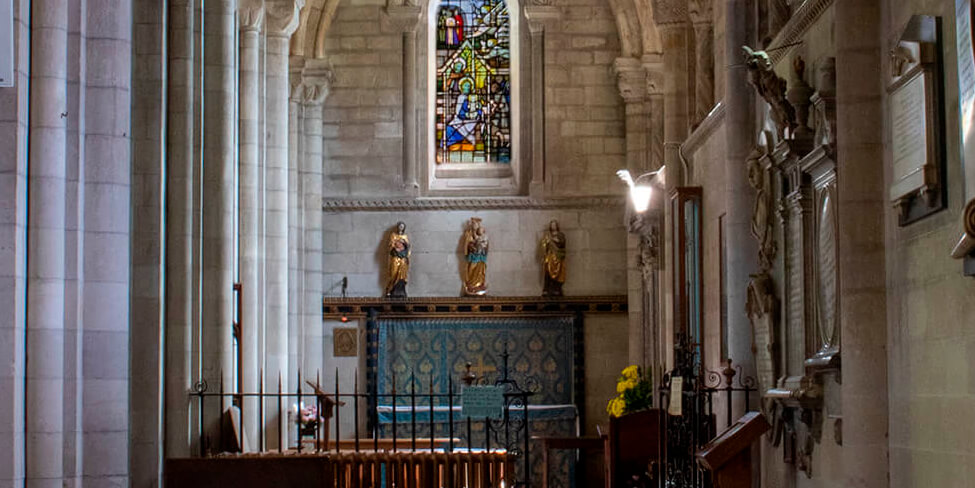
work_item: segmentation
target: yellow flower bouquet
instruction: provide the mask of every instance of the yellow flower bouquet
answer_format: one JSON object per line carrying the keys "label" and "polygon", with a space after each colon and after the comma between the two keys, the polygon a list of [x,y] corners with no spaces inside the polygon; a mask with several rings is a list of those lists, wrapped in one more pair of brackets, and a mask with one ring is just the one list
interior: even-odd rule
{"label": "yellow flower bouquet", "polygon": [[652,406],[653,396],[653,386],[649,375],[643,373],[637,365],[632,365],[623,369],[617,383],[617,390],[618,396],[610,400],[607,406],[607,412],[614,417],[619,417],[626,414],[648,409]]}

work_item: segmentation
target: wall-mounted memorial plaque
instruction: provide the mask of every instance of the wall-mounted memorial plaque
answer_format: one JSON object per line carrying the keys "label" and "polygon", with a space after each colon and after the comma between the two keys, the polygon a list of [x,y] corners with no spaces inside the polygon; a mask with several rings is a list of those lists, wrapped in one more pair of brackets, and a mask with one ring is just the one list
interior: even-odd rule
{"label": "wall-mounted memorial plaque", "polygon": [[0,0],[0,87],[14,87],[14,66],[15,62],[14,47],[14,35],[13,0]]}
{"label": "wall-mounted memorial plaque", "polygon": [[959,94],[959,108],[962,148],[962,167],[964,178],[964,194],[967,204],[961,232],[961,237],[952,251],[952,257],[965,260],[964,270],[966,275],[975,276],[975,237],[966,226],[969,214],[967,209],[975,206],[975,48],[973,48],[972,18],[973,0],[955,0],[956,47]]}
{"label": "wall-mounted memorial plaque", "polygon": [[943,184],[944,126],[940,85],[940,25],[937,18],[929,16],[913,16],[896,45],[892,47],[890,65],[888,136],[891,142],[893,176],[890,188],[890,198],[899,211],[899,224],[903,226],[927,216],[945,207],[946,192]]}

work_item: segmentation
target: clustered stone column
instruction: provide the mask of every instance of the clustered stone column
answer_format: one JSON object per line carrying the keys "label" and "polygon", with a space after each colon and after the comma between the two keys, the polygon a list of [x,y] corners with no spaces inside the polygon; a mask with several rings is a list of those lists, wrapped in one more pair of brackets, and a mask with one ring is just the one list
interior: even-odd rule
{"label": "clustered stone column", "polygon": [[[222,449],[218,423],[231,402],[208,402],[207,412],[197,412],[187,393],[202,379],[208,391],[238,391],[233,379],[234,272],[239,272],[241,289],[239,388],[248,393],[277,390],[279,377],[282,389],[288,389],[288,241],[294,237],[288,230],[289,98],[288,62],[290,35],[295,31],[301,2],[255,0],[202,2],[179,0],[169,3],[169,99],[167,120],[166,307],[166,456],[184,456]],[[258,450],[258,400],[244,400],[242,406],[244,449]],[[278,415],[277,401],[265,405],[265,446],[277,447],[284,436],[286,415]],[[194,430],[204,414],[208,431],[200,439]]]}
{"label": "clustered stone column", "polygon": [[87,16],[74,15],[68,1],[14,2],[14,25],[16,86],[2,89],[0,104],[8,108],[0,117],[0,138],[7,142],[0,158],[0,292],[0,317],[3,376],[0,380],[0,440],[3,456],[0,486],[58,487],[85,484],[127,483],[130,432],[140,432],[129,424],[129,348],[132,325],[129,316],[132,238],[130,223],[131,194],[130,135],[132,73],[128,58],[115,54],[132,52],[132,2],[108,1],[88,7]]}

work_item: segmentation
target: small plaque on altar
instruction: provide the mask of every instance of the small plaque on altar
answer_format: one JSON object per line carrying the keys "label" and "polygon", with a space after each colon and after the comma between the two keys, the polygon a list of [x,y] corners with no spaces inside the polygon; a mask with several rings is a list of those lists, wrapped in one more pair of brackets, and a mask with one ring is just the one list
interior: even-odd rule
{"label": "small plaque on altar", "polygon": [[463,416],[475,419],[492,418],[499,418],[503,415],[504,399],[504,392],[503,388],[496,386],[468,386],[463,389],[461,396],[462,412]]}

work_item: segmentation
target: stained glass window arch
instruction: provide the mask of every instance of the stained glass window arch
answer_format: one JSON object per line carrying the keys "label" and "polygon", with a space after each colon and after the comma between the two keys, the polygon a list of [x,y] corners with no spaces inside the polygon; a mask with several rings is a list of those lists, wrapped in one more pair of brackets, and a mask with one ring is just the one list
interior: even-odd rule
{"label": "stained glass window arch", "polygon": [[516,38],[515,28],[509,15],[510,0],[433,0],[431,12],[432,62],[431,83],[432,129],[429,134],[434,162],[438,168],[487,164],[492,165],[511,165],[513,157],[513,119],[514,67],[517,60],[512,58],[512,37]]}

